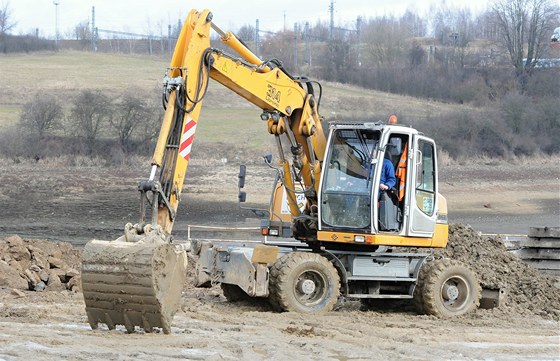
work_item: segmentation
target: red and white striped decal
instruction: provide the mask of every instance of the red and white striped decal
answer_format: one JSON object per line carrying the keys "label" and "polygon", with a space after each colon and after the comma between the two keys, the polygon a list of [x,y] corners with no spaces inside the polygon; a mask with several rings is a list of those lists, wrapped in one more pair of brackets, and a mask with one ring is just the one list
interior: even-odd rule
{"label": "red and white striped decal", "polygon": [[188,160],[190,155],[192,145],[194,138],[196,127],[196,123],[191,117],[187,117],[184,128],[179,148],[179,153],[184,159]]}

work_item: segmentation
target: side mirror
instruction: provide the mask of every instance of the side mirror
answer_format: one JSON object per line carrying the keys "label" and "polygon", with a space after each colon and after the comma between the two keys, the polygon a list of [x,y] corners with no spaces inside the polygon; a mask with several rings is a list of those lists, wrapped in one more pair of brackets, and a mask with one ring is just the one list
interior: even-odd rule
{"label": "side mirror", "polygon": [[272,161],[272,153],[268,152],[263,156],[263,157],[266,164],[270,165]]}
{"label": "side mirror", "polygon": [[242,203],[246,202],[246,192],[242,191],[240,191],[238,195],[239,202]]}
{"label": "side mirror", "polygon": [[240,167],[238,178],[238,188],[244,188],[246,173],[246,165],[241,164]]}

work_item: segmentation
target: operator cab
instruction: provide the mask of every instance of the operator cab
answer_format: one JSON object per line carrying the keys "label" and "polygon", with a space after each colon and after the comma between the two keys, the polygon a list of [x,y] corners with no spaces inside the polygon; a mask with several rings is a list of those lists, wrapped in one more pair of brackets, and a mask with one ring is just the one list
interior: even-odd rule
{"label": "operator cab", "polygon": [[[445,200],[437,194],[437,171],[435,143],[412,128],[401,126],[376,123],[342,124],[331,124],[326,156],[323,163],[319,200],[319,225],[318,240],[325,242],[365,243],[384,244],[389,238],[377,238],[365,235],[409,236],[433,238],[438,216],[438,208],[446,216]],[[380,191],[384,158],[391,163],[391,171],[395,172],[396,184],[387,191]]]}

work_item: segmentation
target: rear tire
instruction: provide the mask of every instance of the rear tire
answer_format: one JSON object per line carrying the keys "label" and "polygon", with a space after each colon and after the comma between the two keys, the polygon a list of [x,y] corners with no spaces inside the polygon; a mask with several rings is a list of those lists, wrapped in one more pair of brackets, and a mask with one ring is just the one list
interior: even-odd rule
{"label": "rear tire", "polygon": [[340,292],[340,278],[336,269],[326,258],[316,253],[294,252],[288,254],[277,260],[270,270],[270,295],[269,299],[273,307],[283,311],[306,313],[318,313],[331,311],[337,302]]}
{"label": "rear tire", "polygon": [[475,273],[460,262],[446,259],[441,259],[429,263],[422,267],[419,278],[414,297],[417,305],[421,312],[443,318],[447,318],[459,316],[466,314],[479,307],[480,301],[481,288]]}

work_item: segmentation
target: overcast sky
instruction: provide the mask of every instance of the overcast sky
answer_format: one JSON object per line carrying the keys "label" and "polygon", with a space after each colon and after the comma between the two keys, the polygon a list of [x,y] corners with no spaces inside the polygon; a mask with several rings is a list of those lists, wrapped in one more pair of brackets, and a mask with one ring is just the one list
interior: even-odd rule
{"label": "overcast sky", "polygon": [[[190,9],[200,9],[209,8],[214,14],[214,22],[225,30],[235,30],[245,24],[253,25],[258,17],[261,29],[273,31],[281,30],[284,26],[284,17],[287,28],[293,28],[293,23],[309,21],[312,25],[319,19],[328,21],[330,0],[293,0],[271,1],[238,0],[234,1],[218,0],[65,0],[53,0],[58,3],[59,23],[59,33],[64,35],[70,32],[79,22],[87,22],[91,20],[92,6],[95,6],[95,22],[99,29],[145,33],[151,28],[153,33],[160,34],[160,27],[166,35],[168,23],[176,24],[178,19],[183,20]],[[336,0],[335,5],[335,25],[348,26],[359,16],[367,18],[387,14],[401,15],[407,8],[416,9],[422,14],[426,14],[432,3],[438,3],[442,0]],[[8,2],[17,25],[12,34],[33,33],[38,27],[41,36],[53,37],[55,32],[55,6],[52,0],[0,0],[0,5]],[[489,0],[446,0],[447,4],[457,7],[470,7],[474,13],[485,10]]]}

